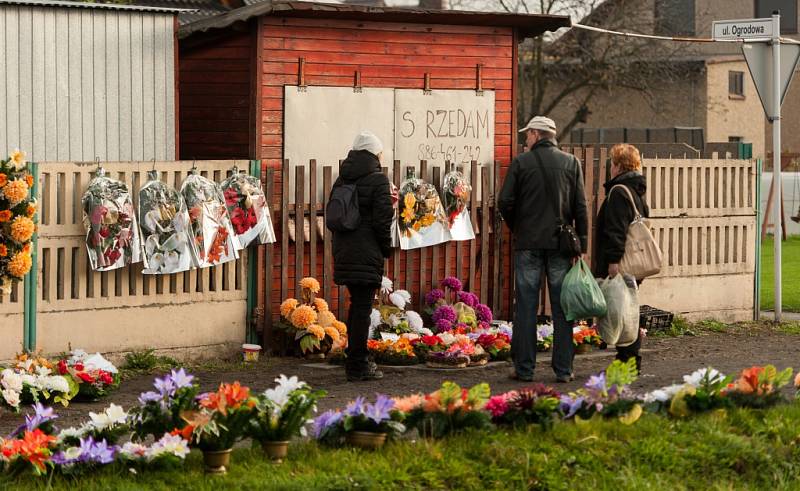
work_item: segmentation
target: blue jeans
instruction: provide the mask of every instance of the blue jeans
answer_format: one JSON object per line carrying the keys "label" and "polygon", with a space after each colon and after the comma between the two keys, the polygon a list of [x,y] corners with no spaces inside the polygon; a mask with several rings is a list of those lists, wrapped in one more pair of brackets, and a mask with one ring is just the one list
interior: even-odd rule
{"label": "blue jeans", "polygon": [[561,289],[564,278],[572,265],[571,260],[555,250],[517,250],[515,254],[515,271],[516,307],[513,325],[512,348],[512,356],[516,372],[521,377],[532,377],[536,360],[537,338],[537,314],[539,306],[541,278],[546,272],[554,327],[552,354],[552,368],[558,377],[569,377],[572,373],[574,350],[571,325],[567,321],[560,304]]}

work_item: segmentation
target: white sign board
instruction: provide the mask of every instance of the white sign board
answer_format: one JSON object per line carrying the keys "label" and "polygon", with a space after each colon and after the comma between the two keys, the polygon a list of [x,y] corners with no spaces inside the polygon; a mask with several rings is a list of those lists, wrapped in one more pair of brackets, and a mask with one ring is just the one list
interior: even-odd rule
{"label": "white sign board", "polygon": [[[773,47],[764,43],[746,44],[742,48],[747,64],[766,114],[769,118],[778,116],[778,108],[774,108],[774,99],[775,83],[773,79],[774,68],[773,63]],[[780,48],[780,74],[781,106],[788,90],[800,57],[800,45],[790,44],[782,44]]]}
{"label": "white sign board", "polygon": [[764,18],[760,19],[751,19],[735,20],[713,21],[713,38],[716,40],[736,40],[741,39],[745,40],[756,39],[767,39],[772,37],[773,33],[773,22],[771,18]]}
{"label": "white sign board", "polygon": [[[308,86],[303,92],[295,86],[285,86],[284,128],[284,159],[289,159],[290,165],[289,182],[290,198],[294,198],[295,182],[295,166],[300,165],[307,166],[310,159],[316,159],[320,166],[326,165],[333,166],[333,180],[338,176],[338,162],[347,157],[355,137],[363,130],[369,130],[379,137],[384,144],[383,163],[390,167],[393,160],[394,89],[366,88],[356,93],[353,88]],[[322,172],[320,167],[317,184],[318,198],[322,196]],[[308,198],[308,176],[306,176],[306,198]]]}
{"label": "white sign board", "polygon": [[494,164],[495,104],[495,92],[487,91],[480,94],[472,90],[436,90],[427,94],[421,90],[399,90],[395,90],[395,158],[399,159],[405,164],[418,164],[421,159],[434,164],[443,164],[448,161],[464,166],[465,173],[469,170],[470,163],[474,160],[481,164]]}

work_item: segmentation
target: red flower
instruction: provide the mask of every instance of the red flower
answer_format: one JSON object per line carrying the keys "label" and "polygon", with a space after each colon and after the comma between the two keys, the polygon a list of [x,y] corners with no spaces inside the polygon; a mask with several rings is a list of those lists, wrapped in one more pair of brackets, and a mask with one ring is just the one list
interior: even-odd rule
{"label": "red flower", "polygon": [[110,231],[109,228],[104,226],[99,230],[99,235],[103,238],[105,239],[106,238],[110,235]]}
{"label": "red flower", "polygon": [[113,378],[110,374],[110,373],[104,371],[100,371],[99,378],[99,380],[103,383],[107,385],[109,385],[113,384]]}
{"label": "red flower", "polygon": [[60,375],[65,375],[68,371],[66,360],[60,360],[57,365],[58,371]]}
{"label": "red flower", "polygon": [[428,346],[436,346],[440,344],[442,344],[442,340],[437,336],[433,335],[434,336],[422,336],[422,342]]}
{"label": "red flower", "polygon": [[77,371],[84,371],[85,368],[84,367],[83,363],[79,362],[75,364],[74,367]]}
{"label": "red flower", "polygon": [[232,206],[238,203],[239,195],[237,191],[231,188],[224,191],[224,195],[225,201],[227,206]]}
{"label": "red flower", "polygon": [[95,383],[96,379],[86,372],[81,372],[77,373],[77,375],[82,381],[91,384]]}

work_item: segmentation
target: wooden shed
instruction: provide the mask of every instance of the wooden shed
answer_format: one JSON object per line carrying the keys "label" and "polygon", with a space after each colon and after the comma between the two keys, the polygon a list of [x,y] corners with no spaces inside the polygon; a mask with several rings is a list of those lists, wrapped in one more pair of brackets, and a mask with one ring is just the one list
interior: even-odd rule
{"label": "wooden shed", "polygon": [[[280,241],[261,258],[263,277],[260,294],[267,325],[275,316],[277,302],[292,292],[301,275],[319,275],[332,306],[344,315],[343,291],[330,284],[331,255],[321,222],[325,187],[335,175],[357,131],[371,129],[384,141],[384,164],[395,183],[400,181],[401,166],[412,165],[435,180],[446,160],[476,170],[472,183],[488,192],[475,195],[473,222],[484,221],[486,233],[470,242],[394,254],[388,273],[418,299],[445,275],[459,276],[495,308],[498,316],[508,316],[510,308],[509,271],[508,251],[495,255],[495,225],[490,193],[510,163],[517,136],[516,110],[517,46],[523,39],[570,25],[569,17],[373,7],[269,0],[179,27],[180,158],[184,159],[250,158],[259,160],[272,179],[268,182]],[[301,239],[306,228],[304,248],[295,247],[295,237]]]}
{"label": "wooden shed", "polygon": [[75,160],[79,161],[173,159],[177,156],[176,79],[176,41],[178,9],[61,1],[23,0],[0,0],[0,53],[4,54],[3,71],[0,82],[0,153],[16,148],[26,150],[29,159],[38,161]]}

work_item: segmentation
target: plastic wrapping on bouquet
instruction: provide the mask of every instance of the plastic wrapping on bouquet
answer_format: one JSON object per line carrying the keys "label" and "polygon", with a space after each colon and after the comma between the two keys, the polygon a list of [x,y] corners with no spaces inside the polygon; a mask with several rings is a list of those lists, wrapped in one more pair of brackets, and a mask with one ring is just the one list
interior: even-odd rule
{"label": "plastic wrapping on bouquet", "polygon": [[193,240],[197,247],[194,259],[196,267],[208,267],[239,259],[238,249],[240,249],[237,237],[232,227],[221,189],[216,183],[200,175],[193,169],[192,173],[184,180],[181,186],[181,191],[189,211],[190,224]]}
{"label": "plastic wrapping on bouquet", "polygon": [[243,249],[253,242],[260,244],[274,243],[276,239],[264,192],[260,180],[255,177],[240,172],[238,168],[234,167],[231,176],[221,183],[221,188],[230,219],[239,244],[239,248]]}

